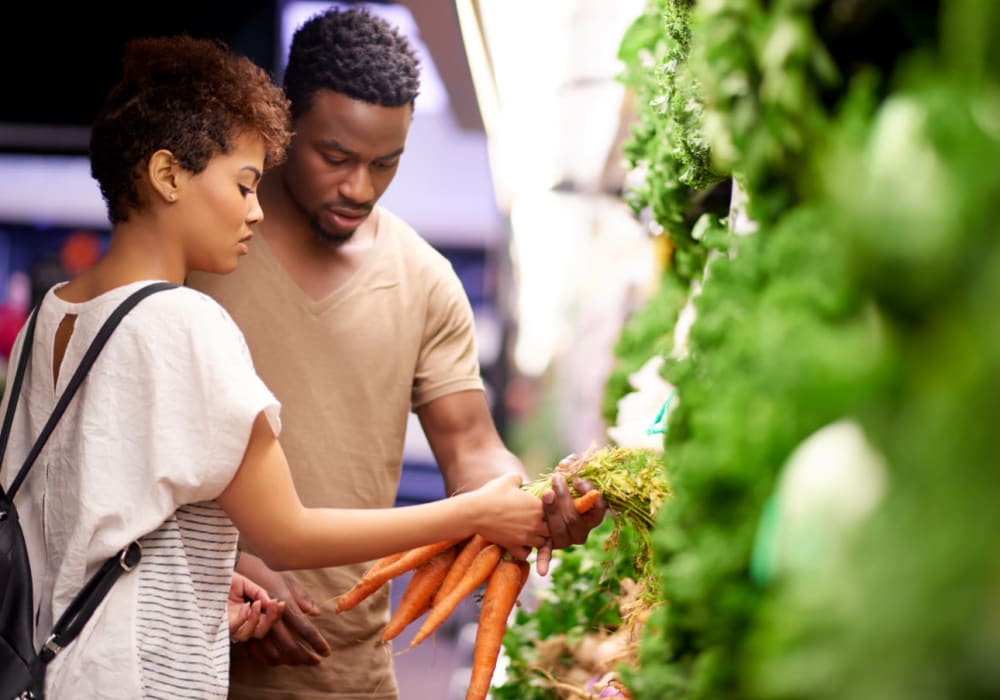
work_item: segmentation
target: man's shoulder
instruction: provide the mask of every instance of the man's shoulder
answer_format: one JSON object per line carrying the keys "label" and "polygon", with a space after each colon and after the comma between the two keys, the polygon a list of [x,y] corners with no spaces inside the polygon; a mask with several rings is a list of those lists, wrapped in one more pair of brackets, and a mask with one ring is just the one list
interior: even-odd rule
{"label": "man's shoulder", "polygon": [[408,259],[410,264],[419,263],[426,265],[451,267],[451,263],[444,255],[402,218],[386,208],[379,206],[378,211],[380,235],[386,235],[400,252],[404,256]]}
{"label": "man's shoulder", "polygon": [[394,212],[379,206],[378,211],[380,233],[387,233],[401,245],[434,254],[441,255],[430,242],[417,232],[415,228]]}

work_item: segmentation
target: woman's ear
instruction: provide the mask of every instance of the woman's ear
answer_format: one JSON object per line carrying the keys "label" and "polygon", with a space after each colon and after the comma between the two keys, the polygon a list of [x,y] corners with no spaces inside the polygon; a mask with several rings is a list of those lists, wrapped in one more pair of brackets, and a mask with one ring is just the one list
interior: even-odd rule
{"label": "woman's ear", "polygon": [[177,160],[169,150],[161,149],[155,152],[148,161],[147,172],[155,196],[159,196],[167,202],[176,202],[179,196],[180,186],[183,179],[183,170]]}

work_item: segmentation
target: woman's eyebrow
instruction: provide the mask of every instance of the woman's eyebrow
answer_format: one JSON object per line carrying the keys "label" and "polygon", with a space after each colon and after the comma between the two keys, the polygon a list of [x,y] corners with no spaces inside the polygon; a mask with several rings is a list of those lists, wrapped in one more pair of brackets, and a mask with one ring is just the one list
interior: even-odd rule
{"label": "woman's eyebrow", "polygon": [[244,166],[240,171],[248,171],[254,173],[254,181],[255,183],[259,181],[262,175],[261,171],[257,168],[253,166]]}

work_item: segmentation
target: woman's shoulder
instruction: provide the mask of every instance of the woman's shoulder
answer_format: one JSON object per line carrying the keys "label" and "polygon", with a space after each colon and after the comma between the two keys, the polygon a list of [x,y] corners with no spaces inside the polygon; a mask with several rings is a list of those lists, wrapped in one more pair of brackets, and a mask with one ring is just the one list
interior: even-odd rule
{"label": "woman's shoulder", "polygon": [[227,311],[217,302],[205,293],[184,285],[179,285],[151,295],[140,302],[149,308],[164,314],[170,314],[176,316],[178,322],[186,322],[199,325],[205,323],[219,323],[230,324],[232,320]]}
{"label": "woman's shoulder", "polygon": [[[65,314],[98,318],[108,317],[121,305],[133,296],[152,288],[153,293],[141,298],[135,306],[144,310],[155,309],[160,313],[173,313],[181,316],[227,318],[225,311],[208,296],[194,289],[160,280],[144,280],[121,285],[84,300],[65,299],[59,290],[68,286],[65,282],[55,285],[47,291],[41,308],[60,317]],[[146,314],[135,314],[137,319]]]}
{"label": "woman's shoulder", "polygon": [[[242,337],[235,323],[227,311],[216,301],[202,292],[183,285],[178,285],[152,294],[140,300],[123,322],[123,327],[129,327],[135,332],[155,342],[162,342],[190,344],[185,338],[202,337],[217,343],[227,338],[239,342]],[[114,303],[119,304],[133,292],[146,285],[138,284],[120,291]],[[110,315],[111,310],[105,310],[106,315]]]}
{"label": "woman's shoulder", "polygon": [[186,286],[178,286],[152,295],[142,300],[136,308],[140,313],[129,314],[134,317],[129,334],[143,345],[157,347],[157,356],[170,355],[174,357],[199,357],[206,361],[211,358],[223,362],[233,362],[234,357],[248,355],[245,339],[240,329],[225,308],[205,293]]}

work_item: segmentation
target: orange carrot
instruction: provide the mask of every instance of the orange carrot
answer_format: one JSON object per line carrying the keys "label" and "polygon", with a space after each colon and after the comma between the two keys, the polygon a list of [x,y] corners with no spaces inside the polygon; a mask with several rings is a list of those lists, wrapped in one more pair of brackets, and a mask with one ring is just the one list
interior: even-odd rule
{"label": "orange carrot", "polygon": [[596,502],[601,495],[599,491],[595,490],[591,490],[574,499],[574,504],[578,513],[584,513],[590,510],[596,503]]}
{"label": "orange carrot", "polygon": [[379,559],[370,567],[364,573],[361,578],[364,579],[369,579],[388,565],[397,561],[407,553],[403,551],[388,555]]}
{"label": "orange carrot", "polygon": [[433,596],[432,605],[436,605],[449,591],[453,589],[466,572],[478,553],[491,543],[482,536],[477,534],[468,540],[459,552],[448,571],[446,576]]}
{"label": "orange carrot", "polygon": [[498,564],[489,578],[479,618],[474,646],[472,673],[465,700],[485,700],[487,696],[505,632],[509,615],[528,577],[530,566],[527,562],[516,560],[506,556]]}
{"label": "orange carrot", "polygon": [[388,641],[394,638],[410,623],[422,615],[430,606],[432,597],[449,570],[458,553],[457,548],[453,546],[437,554],[416,569],[401,597],[398,605],[381,636],[382,641]]}
{"label": "orange carrot", "polygon": [[471,593],[487,580],[499,561],[502,554],[501,548],[495,544],[490,544],[479,552],[463,577],[448,595],[444,597],[434,604],[423,624],[409,644],[410,649],[425,639],[441,625],[454,610],[462,599]]}
{"label": "orange carrot", "polygon": [[[461,578],[476,555],[485,547],[491,543],[480,535],[476,534],[468,540],[460,551],[446,577],[435,594],[432,604],[437,604],[454,586]],[[574,499],[574,504],[578,513],[585,513],[594,507],[601,494],[596,490],[591,490]]]}
{"label": "orange carrot", "polygon": [[351,610],[372,594],[388,581],[421,565],[440,552],[464,540],[466,538],[456,538],[414,548],[405,552],[399,559],[385,565],[368,577],[363,577],[356,582],[353,587],[337,598],[336,613]]}

